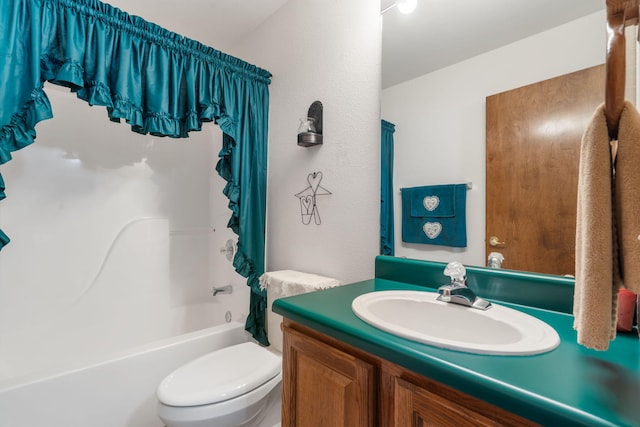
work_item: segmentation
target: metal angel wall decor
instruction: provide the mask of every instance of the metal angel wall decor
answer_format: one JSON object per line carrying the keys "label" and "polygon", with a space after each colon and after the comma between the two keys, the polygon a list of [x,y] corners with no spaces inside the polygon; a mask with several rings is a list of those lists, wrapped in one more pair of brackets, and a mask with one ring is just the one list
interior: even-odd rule
{"label": "metal angel wall decor", "polygon": [[312,218],[317,226],[321,224],[321,219],[317,204],[317,196],[329,195],[333,194],[330,191],[320,185],[323,177],[323,173],[319,171],[310,173],[307,177],[307,181],[308,187],[295,195],[295,197],[299,198],[300,204],[302,223],[305,225],[310,225]]}

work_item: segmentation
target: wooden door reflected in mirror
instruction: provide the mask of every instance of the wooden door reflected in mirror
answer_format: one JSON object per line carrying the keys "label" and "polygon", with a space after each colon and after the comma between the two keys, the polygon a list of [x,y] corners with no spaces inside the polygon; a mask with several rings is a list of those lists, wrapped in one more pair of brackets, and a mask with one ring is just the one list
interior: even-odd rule
{"label": "wooden door reflected in mirror", "polygon": [[574,274],[575,248],[576,202],[580,146],[582,135],[595,110],[604,101],[605,67],[600,65],[487,97],[486,108],[486,256],[495,251],[504,255],[503,268],[563,275]]}

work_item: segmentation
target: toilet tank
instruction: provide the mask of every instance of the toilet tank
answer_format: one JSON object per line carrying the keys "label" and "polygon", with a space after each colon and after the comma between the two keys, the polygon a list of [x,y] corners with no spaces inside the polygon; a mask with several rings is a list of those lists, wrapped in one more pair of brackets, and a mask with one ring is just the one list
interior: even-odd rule
{"label": "toilet tank", "polygon": [[260,278],[260,283],[262,288],[267,290],[267,328],[268,338],[271,345],[271,349],[282,352],[283,342],[283,335],[280,325],[282,321],[282,316],[272,311],[273,303],[276,299],[329,288],[341,285],[341,282],[336,279],[331,278],[309,273],[305,273],[292,270],[282,270],[278,271],[264,273]]}

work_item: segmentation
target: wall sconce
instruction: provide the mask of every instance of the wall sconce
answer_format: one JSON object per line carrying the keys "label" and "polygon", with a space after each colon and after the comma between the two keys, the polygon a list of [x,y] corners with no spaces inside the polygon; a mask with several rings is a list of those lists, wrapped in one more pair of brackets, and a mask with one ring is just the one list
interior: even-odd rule
{"label": "wall sconce", "polygon": [[304,147],[309,147],[323,144],[322,128],[323,128],[322,118],[323,114],[323,107],[321,101],[314,101],[308,109],[307,117],[304,119],[300,119],[301,124],[298,129],[297,145]]}

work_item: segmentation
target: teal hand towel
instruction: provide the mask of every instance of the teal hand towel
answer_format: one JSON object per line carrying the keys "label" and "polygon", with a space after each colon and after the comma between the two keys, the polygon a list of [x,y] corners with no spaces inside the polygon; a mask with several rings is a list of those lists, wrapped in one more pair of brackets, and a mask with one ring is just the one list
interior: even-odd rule
{"label": "teal hand towel", "polygon": [[406,188],[401,189],[402,199],[402,238],[403,242],[459,247],[467,247],[466,220],[466,184],[449,184]]}

